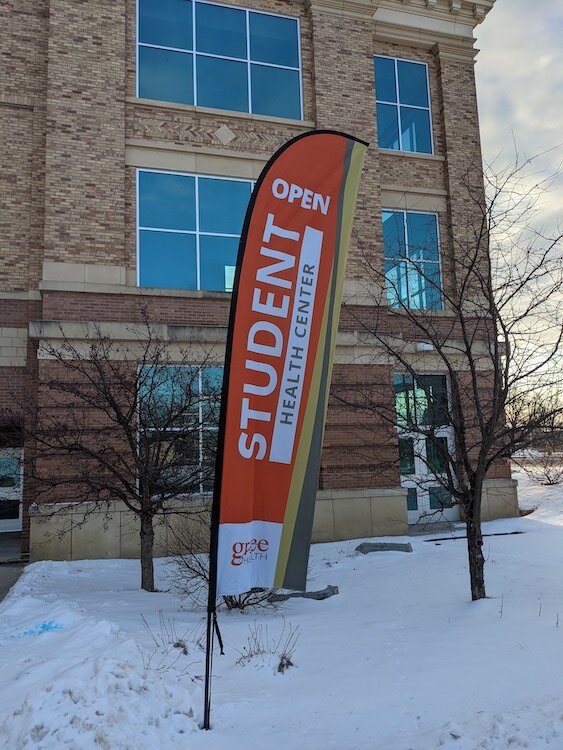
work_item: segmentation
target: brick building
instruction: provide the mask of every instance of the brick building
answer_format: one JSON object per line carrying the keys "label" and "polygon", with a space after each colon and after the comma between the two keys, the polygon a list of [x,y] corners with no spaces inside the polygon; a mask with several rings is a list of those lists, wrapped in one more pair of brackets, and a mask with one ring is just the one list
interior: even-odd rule
{"label": "brick building", "polygon": [[[401,294],[405,302],[446,317],[437,288],[454,283],[450,260],[469,210],[460,189],[461,176],[481,158],[475,93],[473,31],[494,4],[492,0],[247,0],[243,3],[188,0],[5,0],[0,5],[3,33],[0,51],[1,195],[0,314],[0,407],[36,398],[37,375],[49,364],[38,352],[38,344],[66,335],[78,341],[82,323],[108,323],[112,337],[125,341],[143,309],[180,339],[196,338],[223,347],[238,236],[252,184],[274,150],[291,137],[316,127],[343,130],[371,143],[362,178],[345,290],[347,306],[342,316],[335,362],[335,381],[347,384],[377,379],[389,407],[412,387],[357,329],[362,316],[387,315]],[[354,416],[341,414],[333,404],[329,410],[314,532],[317,541],[401,532],[435,506],[431,490],[417,494],[413,477],[399,472],[397,432],[375,423],[360,448],[353,431]],[[1,441],[0,531],[22,529],[22,551],[34,558],[136,555],[136,536],[127,532],[126,513],[116,509],[110,530],[95,513],[80,529],[59,538],[29,510],[34,500],[21,473],[22,446],[7,426]],[[365,248],[380,267],[393,256],[393,242],[414,247],[417,232],[431,238],[425,269],[437,282],[431,289],[420,274],[393,285],[397,264],[386,265],[387,287],[365,284]],[[516,513],[516,495],[508,465],[499,464],[485,488],[484,518]],[[431,351],[421,357],[421,370],[436,393],[447,391],[447,381]],[[455,520],[459,511],[444,504],[444,516]],[[396,315],[385,323],[398,334]]]}

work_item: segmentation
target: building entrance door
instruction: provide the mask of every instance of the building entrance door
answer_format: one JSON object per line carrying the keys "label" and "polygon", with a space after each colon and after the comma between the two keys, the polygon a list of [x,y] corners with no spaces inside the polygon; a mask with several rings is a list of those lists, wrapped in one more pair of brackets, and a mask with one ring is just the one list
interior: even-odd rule
{"label": "building entrance door", "polygon": [[23,478],[22,449],[2,449],[0,453],[0,532],[16,532],[22,529],[22,490]]}
{"label": "building entrance door", "polygon": [[433,438],[404,432],[399,435],[399,444],[401,485],[407,489],[408,524],[460,520],[459,506],[453,503],[451,495],[440,483],[439,479],[446,469],[445,463],[447,455],[452,455],[453,436],[451,428],[443,428],[436,430]]}

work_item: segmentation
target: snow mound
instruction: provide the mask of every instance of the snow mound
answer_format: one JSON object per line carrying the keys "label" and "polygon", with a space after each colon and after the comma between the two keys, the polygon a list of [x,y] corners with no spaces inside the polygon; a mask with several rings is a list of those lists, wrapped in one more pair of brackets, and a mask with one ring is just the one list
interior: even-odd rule
{"label": "snow mound", "polygon": [[[75,750],[153,750],[157,747],[176,748],[185,747],[186,735],[198,730],[194,716],[192,692],[200,694],[186,676],[147,669],[136,640],[126,635],[118,624],[85,616],[74,606],[62,601],[47,603],[29,595],[18,596],[18,591],[3,608],[0,631],[1,647],[6,658],[3,676],[10,689],[4,692],[0,730],[0,747],[12,750],[53,750],[63,748]],[[46,627],[46,623],[56,623],[57,627]]]}
{"label": "snow mound", "polygon": [[[486,719],[482,711],[473,718],[470,727],[451,722],[447,723],[439,734],[436,747],[442,750],[516,750],[521,747],[531,750],[541,750],[545,748],[561,748],[563,740],[563,700],[558,698],[553,700],[532,701],[528,704],[519,706],[505,712],[496,714]],[[434,746],[434,742],[429,742],[428,747]]]}
{"label": "snow mound", "polygon": [[65,674],[52,683],[36,689],[15,707],[0,727],[0,737],[8,748],[19,749],[50,750],[54,748],[72,748],[76,750],[143,750],[164,745],[171,748],[182,745],[182,737],[198,729],[193,717],[192,698],[181,686],[167,684],[161,677],[139,668],[138,664],[126,658],[101,658],[86,659],[76,664]]}

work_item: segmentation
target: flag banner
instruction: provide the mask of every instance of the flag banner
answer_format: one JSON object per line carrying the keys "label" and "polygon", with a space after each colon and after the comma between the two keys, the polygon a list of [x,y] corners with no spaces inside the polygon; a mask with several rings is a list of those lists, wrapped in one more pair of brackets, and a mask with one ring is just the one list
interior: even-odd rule
{"label": "flag banner", "polygon": [[235,273],[226,361],[213,514],[211,576],[217,575],[215,596],[240,594],[255,588],[284,588],[304,591],[317,489],[326,412],[348,246],[366,144],[347,135],[331,131],[313,131],[291,140],[272,157],[258,180],[247,211]]}

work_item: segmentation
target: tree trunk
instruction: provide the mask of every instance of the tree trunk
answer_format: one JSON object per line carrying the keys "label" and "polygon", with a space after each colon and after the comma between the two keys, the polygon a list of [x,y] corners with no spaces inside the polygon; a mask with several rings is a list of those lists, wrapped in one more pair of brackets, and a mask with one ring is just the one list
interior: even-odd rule
{"label": "tree trunk", "polygon": [[154,539],[153,516],[148,514],[142,514],[141,519],[140,541],[141,549],[141,585],[143,590],[154,592],[154,576],[153,553]]}
{"label": "tree trunk", "polygon": [[467,539],[471,594],[473,601],[481,599],[486,597],[484,577],[484,558],[482,550],[483,541],[482,537],[480,515],[480,494],[476,506],[475,498],[472,497],[470,503],[466,508],[466,521]]}

